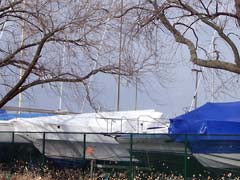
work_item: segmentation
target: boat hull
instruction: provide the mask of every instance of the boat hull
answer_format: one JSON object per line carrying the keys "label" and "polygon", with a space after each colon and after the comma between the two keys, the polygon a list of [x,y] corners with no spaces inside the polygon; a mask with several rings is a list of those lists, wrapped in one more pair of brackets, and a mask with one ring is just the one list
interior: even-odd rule
{"label": "boat hull", "polygon": [[[45,142],[41,139],[40,139],[33,142],[34,146],[41,152],[44,152],[44,155],[49,158],[60,159],[84,159],[88,160],[93,159],[101,160],[114,161],[128,161],[130,160],[129,156],[129,152],[122,146],[119,144],[114,142],[114,138],[112,142],[88,142],[84,145],[84,142],[82,141],[54,140],[46,139]],[[84,152],[84,148],[85,146],[85,155]]]}
{"label": "boat hull", "polygon": [[194,157],[196,157],[196,158],[203,166],[208,167],[222,169],[231,169],[240,168],[240,153],[211,153],[207,154],[197,153],[193,153]]}
{"label": "boat hull", "polygon": [[[132,143],[133,145],[133,151],[156,152],[163,153],[185,154],[185,149],[184,144],[172,141],[170,137],[166,134],[136,134],[138,135],[133,135]],[[127,149],[130,149],[131,139],[130,140],[130,135],[125,135],[118,137],[117,140],[120,144],[124,145]]]}
{"label": "boat hull", "polygon": [[208,136],[208,140],[207,137],[199,138],[199,140],[189,142],[189,147],[191,151],[196,158],[203,166],[207,167],[223,169],[223,168],[230,169],[236,168],[240,168],[240,141],[239,136]]}

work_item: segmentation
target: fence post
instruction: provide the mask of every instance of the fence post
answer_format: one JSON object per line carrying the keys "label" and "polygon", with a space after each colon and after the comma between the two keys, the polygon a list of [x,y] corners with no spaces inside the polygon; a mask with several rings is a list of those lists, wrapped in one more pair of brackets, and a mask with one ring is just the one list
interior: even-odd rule
{"label": "fence post", "polygon": [[184,180],[187,180],[187,134],[185,134],[184,143]]}
{"label": "fence post", "polygon": [[15,142],[15,132],[13,130],[12,135],[12,144],[16,143]]}
{"label": "fence post", "polygon": [[12,135],[12,143],[11,148],[12,152],[11,153],[11,158],[10,156],[12,163],[14,160],[14,156],[16,155],[15,151],[15,147],[14,143],[15,141],[15,136],[14,138],[15,134],[15,133],[13,130]]}
{"label": "fence post", "polygon": [[84,132],[83,137],[83,160],[87,159],[86,158],[86,134]]}
{"label": "fence post", "polygon": [[46,135],[44,131],[43,134],[43,142],[42,153],[45,157],[45,141]]}
{"label": "fence post", "polygon": [[45,161],[45,143],[46,135],[44,131],[43,134],[43,139],[42,152],[42,162],[44,165]]}
{"label": "fence post", "polygon": [[130,180],[133,180],[133,164],[132,160],[133,148],[133,135],[131,132],[130,137]]}
{"label": "fence post", "polygon": [[[83,160],[85,164],[86,156],[86,133],[84,133],[83,136]],[[82,179],[84,180],[85,178],[85,167],[83,170],[83,175]]]}

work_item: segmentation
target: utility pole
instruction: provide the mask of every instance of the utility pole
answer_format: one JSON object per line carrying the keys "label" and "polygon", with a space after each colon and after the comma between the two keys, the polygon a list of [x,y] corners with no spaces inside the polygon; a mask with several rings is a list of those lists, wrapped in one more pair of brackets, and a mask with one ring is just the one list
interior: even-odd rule
{"label": "utility pole", "polygon": [[196,68],[192,69],[192,71],[196,73],[195,89],[194,102],[194,107],[196,110],[197,106],[197,98],[198,84],[198,80],[199,78],[198,77],[200,72],[202,72],[202,70],[198,69],[194,69]]}

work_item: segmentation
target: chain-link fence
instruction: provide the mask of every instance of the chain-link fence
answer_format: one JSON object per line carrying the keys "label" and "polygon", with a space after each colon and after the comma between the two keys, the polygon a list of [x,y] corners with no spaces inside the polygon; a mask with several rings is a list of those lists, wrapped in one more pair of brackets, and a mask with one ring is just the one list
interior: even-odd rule
{"label": "chain-link fence", "polygon": [[50,179],[57,179],[66,178],[67,174],[69,179],[150,179],[168,180],[181,179],[239,179],[240,161],[240,135],[197,135],[155,134],[133,133],[135,134],[121,133],[99,133],[41,132],[1,132],[0,137],[0,155],[1,171],[5,176],[10,178],[18,173],[23,174],[27,171],[44,178],[46,176]]}

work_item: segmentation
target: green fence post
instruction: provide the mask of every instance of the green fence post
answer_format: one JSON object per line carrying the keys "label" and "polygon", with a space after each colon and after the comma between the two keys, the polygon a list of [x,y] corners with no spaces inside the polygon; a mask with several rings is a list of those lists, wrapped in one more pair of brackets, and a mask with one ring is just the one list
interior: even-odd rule
{"label": "green fence post", "polygon": [[42,164],[46,163],[45,162],[45,144],[46,134],[47,133],[43,132],[43,139],[42,152]]}
{"label": "green fence post", "polygon": [[43,157],[45,154],[45,141],[46,135],[44,131],[43,133],[43,142],[42,151]]}
{"label": "green fence post", "polygon": [[185,134],[184,147],[184,180],[187,180],[187,134]]}
{"label": "green fence post", "polygon": [[16,155],[15,150],[15,146],[14,141],[15,143],[15,136],[14,138],[15,134],[16,133],[12,132],[12,139],[11,152],[11,156],[10,157],[12,162],[14,162],[14,158]]}
{"label": "green fence post", "polygon": [[12,132],[12,144],[14,144],[15,140],[15,132]]}
{"label": "green fence post", "polygon": [[86,134],[84,132],[83,139],[83,160],[87,159],[86,158]]}
{"label": "green fence post", "polygon": [[42,177],[44,174],[44,170],[43,167],[44,169],[45,159],[45,145],[46,141],[45,143],[46,139],[46,134],[47,133],[43,132],[43,136],[42,149],[42,160],[41,169],[40,173]]}
{"label": "green fence post", "polygon": [[[86,135],[84,132],[83,137],[83,161],[87,160],[86,159]],[[85,179],[85,169],[83,169],[83,180]],[[84,163],[85,163],[85,162],[84,161]]]}
{"label": "green fence post", "polygon": [[133,147],[133,135],[131,132],[130,139],[130,180],[133,180],[133,165],[132,161]]}

